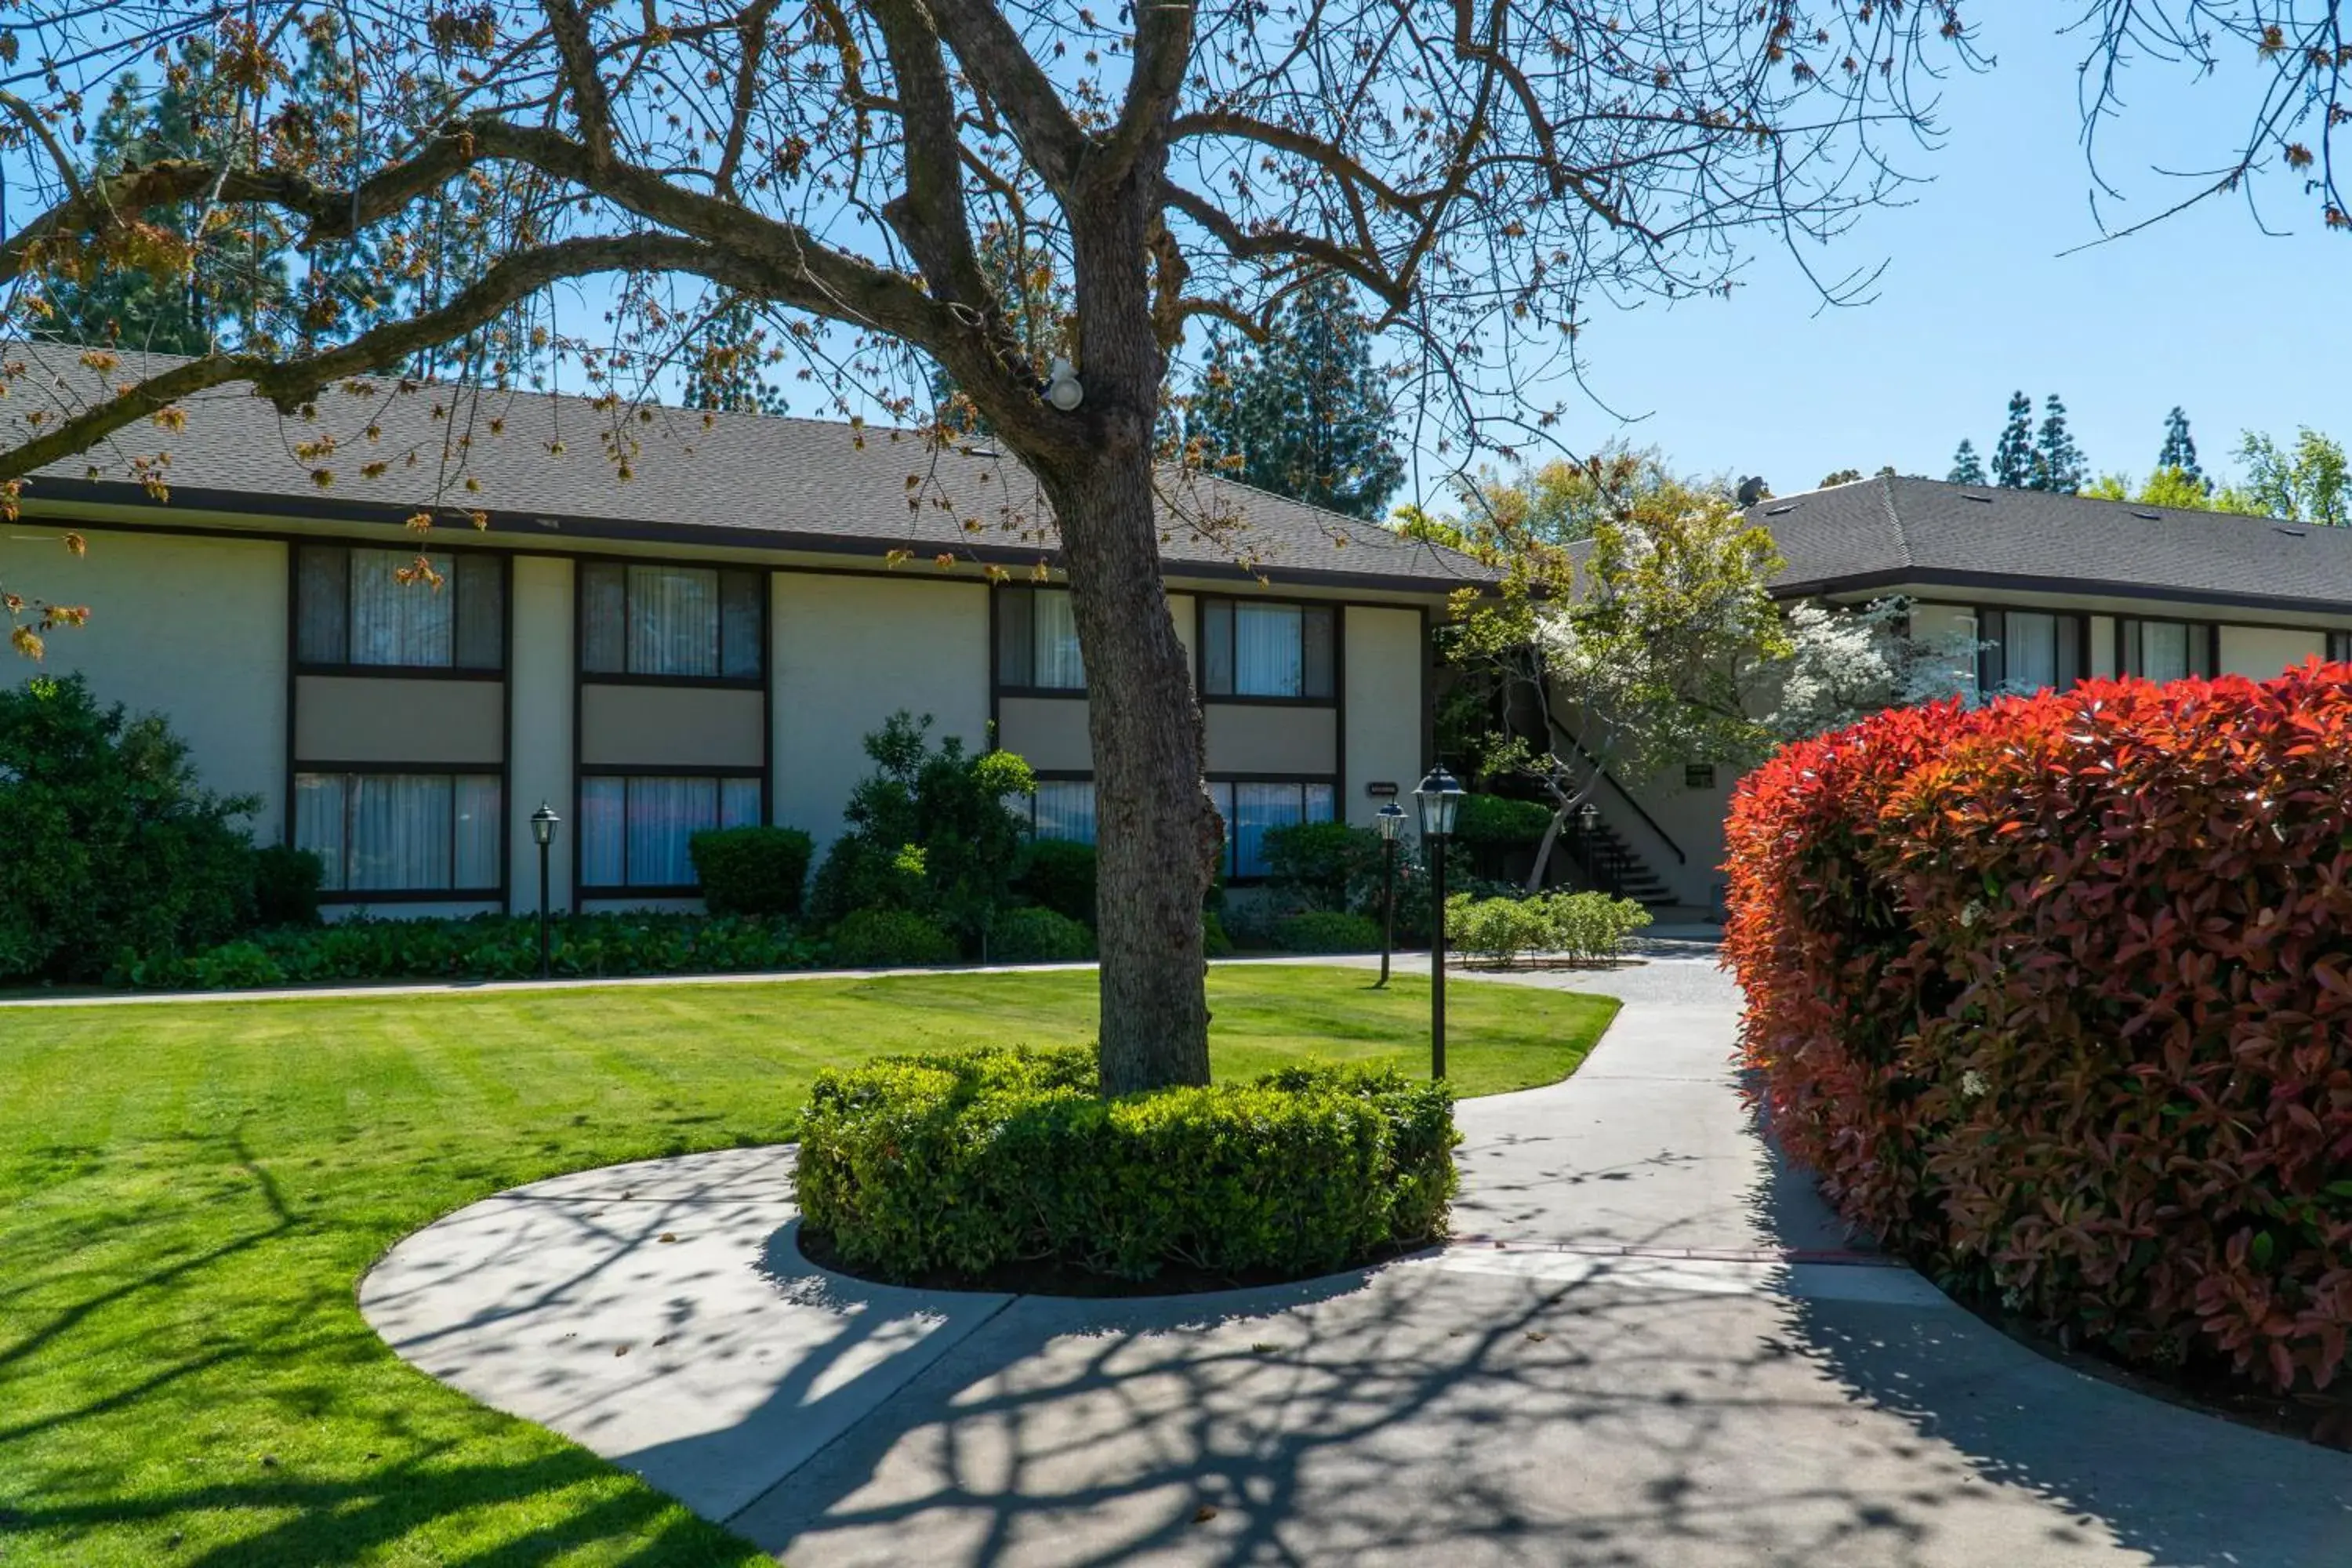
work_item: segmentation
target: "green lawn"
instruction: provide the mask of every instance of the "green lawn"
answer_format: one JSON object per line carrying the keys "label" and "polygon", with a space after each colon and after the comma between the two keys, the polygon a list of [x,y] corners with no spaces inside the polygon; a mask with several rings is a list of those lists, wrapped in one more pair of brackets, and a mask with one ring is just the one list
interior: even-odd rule
{"label": "green lawn", "polygon": [[[390,1355],[355,1310],[356,1279],[397,1238],[483,1194],[553,1173],[645,1157],[791,1138],[796,1107],[818,1068],[895,1049],[988,1040],[1077,1042],[1094,1032],[1090,972],[0,1011],[0,1563],[293,1564],[753,1563],[747,1546],[566,1441],[452,1394]],[[1427,983],[1403,976],[1377,993],[1362,970],[1250,965],[1213,971],[1216,1072],[1230,1078],[1313,1054],[1426,1068]],[[1573,1070],[1616,1008],[1613,1000],[1465,982],[1449,992],[1449,1063],[1465,1095],[1549,1082]]]}

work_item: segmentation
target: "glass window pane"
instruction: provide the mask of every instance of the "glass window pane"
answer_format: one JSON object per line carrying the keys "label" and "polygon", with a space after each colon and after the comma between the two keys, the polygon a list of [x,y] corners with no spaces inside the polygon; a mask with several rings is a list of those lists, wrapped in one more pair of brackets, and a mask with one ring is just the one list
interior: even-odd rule
{"label": "glass window pane", "polygon": [[1025,587],[1001,588],[995,595],[997,636],[997,681],[1002,688],[1026,689],[1034,684],[1034,593]]}
{"label": "glass window pane", "polygon": [[453,658],[454,597],[448,586],[452,560],[446,552],[422,556],[440,582],[414,574],[420,556],[403,551],[355,550],[351,552],[351,663],[363,665],[413,668],[448,668]]}
{"label": "glass window pane", "polygon": [[1334,612],[1328,606],[1310,606],[1302,611],[1302,695],[1310,698],[1329,698],[1333,693],[1334,647]]}
{"label": "glass window pane", "polygon": [[1230,783],[1211,782],[1206,786],[1222,819],[1225,847],[1224,873],[1229,878],[1233,873],[1232,868],[1234,840],[1234,787]]}
{"label": "glass window pane", "polygon": [[2183,623],[2153,621],[2139,624],[2143,672],[2150,680],[2169,681],[2186,678],[2190,672],[2189,626]]}
{"label": "glass window pane", "polygon": [[1202,618],[1203,692],[1210,695],[1231,695],[1234,692],[1233,605],[1227,600],[1213,599],[1203,602]]}
{"label": "glass window pane", "polygon": [[1039,838],[1062,839],[1091,844],[1096,841],[1096,787],[1091,781],[1039,781],[1034,803],[1035,834]]}
{"label": "glass window pane", "polygon": [[455,779],[454,813],[453,886],[459,889],[493,889],[501,885],[502,813],[500,779],[496,775],[463,775]]}
{"label": "glass window pane", "polygon": [[345,780],[340,775],[299,773],[296,777],[294,847],[317,854],[323,867],[321,890],[342,891],[346,882],[346,799]]}
{"label": "glass window pane", "polygon": [[2011,610],[2005,613],[2004,653],[2005,684],[2013,690],[2032,691],[2058,685],[2058,617],[2051,614]]}
{"label": "glass window pane", "polygon": [[633,887],[685,887],[696,883],[687,843],[694,832],[718,826],[717,780],[708,777],[638,776],[628,779],[626,883]]}
{"label": "glass window pane", "polygon": [[619,777],[597,776],[581,780],[580,868],[579,881],[585,886],[610,887],[622,884],[625,873],[626,780]]}
{"label": "glass window pane", "polygon": [[1335,820],[1335,787],[1328,784],[1309,783],[1304,785],[1304,817],[1307,822],[1328,822]]}
{"label": "glass window pane", "polygon": [[307,664],[341,665],[349,662],[348,595],[350,586],[348,552],[341,547],[308,545],[300,547],[298,595],[297,659]]}
{"label": "glass window pane", "polygon": [[1280,697],[1301,696],[1303,679],[1301,612],[1297,605],[1234,605],[1234,692],[1237,695]]}
{"label": "glass window pane", "polygon": [[1234,785],[1234,876],[1243,878],[1265,876],[1268,868],[1264,851],[1265,830],[1274,826],[1297,825],[1301,819],[1302,787],[1297,783],[1242,783]]}
{"label": "glass window pane", "polygon": [[1039,590],[1033,595],[1034,683],[1038,688],[1055,689],[1084,689],[1086,681],[1070,594],[1066,590]]}
{"label": "glass window pane", "polygon": [[719,675],[719,616],[717,571],[709,569],[633,565],[627,569],[628,628],[627,671],[638,674],[706,678]]}
{"label": "glass window pane", "polygon": [[746,571],[728,571],[721,574],[721,674],[731,679],[759,679],[763,670],[761,599],[766,578],[761,574]]}
{"label": "glass window pane", "polygon": [[720,781],[719,826],[725,827],[760,826],[761,818],[761,781],[755,778],[728,778]]}
{"label": "glass window pane", "polygon": [[469,553],[457,556],[455,579],[456,663],[459,668],[499,669],[504,663],[505,563],[497,557]]}
{"label": "glass window pane", "polygon": [[348,889],[352,890],[405,890],[443,889],[450,887],[452,786],[448,775],[354,775],[350,782]]}
{"label": "glass window pane", "polygon": [[619,673],[625,670],[625,579],[624,568],[615,563],[586,563],[580,567],[582,589],[581,668],[590,673]]}

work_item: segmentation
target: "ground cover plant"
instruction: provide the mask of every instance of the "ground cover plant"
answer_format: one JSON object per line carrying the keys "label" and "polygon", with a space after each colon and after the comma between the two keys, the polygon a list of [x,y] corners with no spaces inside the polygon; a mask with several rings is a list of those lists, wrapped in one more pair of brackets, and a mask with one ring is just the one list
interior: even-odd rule
{"label": "ground cover plant", "polygon": [[1892,711],[1787,751],[1740,784],[1729,820],[1732,921],[1726,948],[1748,996],[1744,1041],[1776,1133],[1843,1211],[1967,1297],[2141,1364],[2221,1374],[2292,1397],[2340,1389],[2352,1313],[2352,667],[2313,665],[2268,681],[2093,682],[2063,694]]}
{"label": "ground cover plant", "polygon": [[1560,892],[1541,895],[1482,897],[1459,893],[1447,900],[1446,920],[1449,942],[1462,953],[1496,967],[1507,967],[1524,957],[1546,956],[1579,963],[1602,962],[1618,956],[1627,937],[1653,923],[1649,912],[1636,901],[1593,891]]}
{"label": "ground cover plant", "polygon": [[[817,1071],[884,1053],[1003,1043],[1072,1046],[1094,1037],[1097,977],[1087,970],[273,1001],[219,1000],[0,1011],[0,1561],[308,1568],[322,1563],[755,1564],[756,1553],[577,1447],[455,1394],[391,1357],[356,1312],[353,1282],[390,1244],[436,1216],[496,1190],[560,1172],[693,1150],[785,1140]],[[1243,964],[1212,971],[1218,1078],[1241,1081],[1314,1057],[1425,1071],[1426,982],[1403,974],[1376,993],[1364,971]],[[1551,1081],[1572,1070],[1615,1008],[1608,1000],[1463,983],[1449,988],[1454,1088],[1476,1095]]]}

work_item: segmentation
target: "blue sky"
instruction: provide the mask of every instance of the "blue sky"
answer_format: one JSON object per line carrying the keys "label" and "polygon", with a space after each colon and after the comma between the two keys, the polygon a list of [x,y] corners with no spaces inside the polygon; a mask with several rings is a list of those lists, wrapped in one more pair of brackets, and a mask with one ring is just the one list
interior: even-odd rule
{"label": "blue sky", "polygon": [[[2095,237],[2074,91],[2082,44],[2053,33],[2053,16],[2079,6],[1972,9],[1997,69],[1949,76],[1937,116],[1946,130],[1940,151],[1909,151],[1898,166],[1933,180],[1912,188],[1908,207],[1874,212],[1829,252],[1826,272],[1888,260],[1874,303],[1823,311],[1786,252],[1760,252],[1734,297],[1597,317],[1586,334],[1590,384],[1619,412],[1648,416],[1622,428],[1589,401],[1572,404],[1567,442],[1580,450],[1619,433],[1694,472],[1761,473],[1784,495],[1845,466],[1942,476],[1962,435],[1988,451],[2011,389],[2063,394],[2075,437],[2096,471],[2150,468],[2169,407],[2184,405],[2209,469],[2226,466],[2242,427],[2288,435],[2301,423],[2352,437],[2341,374],[2352,345],[2352,318],[2339,307],[2352,237],[2323,233],[2315,206],[2285,177],[2266,181],[2262,209],[2285,237],[2264,237],[2241,201],[2220,198],[2138,237],[2063,258],[2057,253]],[[2195,82],[2185,72],[2149,66],[2126,79],[2136,110],[2103,136],[2101,167],[2130,201],[2114,211],[2134,216],[2160,210],[2181,193],[2149,166],[2209,167],[2228,153],[2251,102],[2251,72]]]}

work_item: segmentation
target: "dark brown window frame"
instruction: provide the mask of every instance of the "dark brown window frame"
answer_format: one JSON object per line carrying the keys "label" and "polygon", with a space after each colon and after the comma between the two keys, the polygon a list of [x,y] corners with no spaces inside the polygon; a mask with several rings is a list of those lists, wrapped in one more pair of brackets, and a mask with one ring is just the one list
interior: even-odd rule
{"label": "dark brown window frame", "polygon": [[[573,663],[577,679],[585,684],[767,690],[773,662],[773,597],[772,578],[774,568],[729,562],[639,558],[632,556],[582,554],[573,556]],[[760,672],[753,676],[688,676],[621,670],[598,670],[588,668],[588,578],[591,566],[618,567],[622,573],[623,660],[628,656],[626,626],[629,610],[627,569],[634,566],[714,572],[719,575],[719,666],[725,670],[729,646],[726,633],[725,577],[732,572],[756,580],[757,623],[753,639]]]}
{"label": "dark brown window frame", "polygon": [[[1194,686],[1196,700],[1203,704],[1328,709],[1340,708],[1345,689],[1345,601],[1297,597],[1244,596],[1223,594],[1194,594],[1193,598],[1194,633]],[[1293,697],[1212,692],[1209,689],[1209,605],[1213,603],[1293,607],[1307,611],[1319,611],[1328,616],[1330,630],[1328,694]],[[1302,686],[1307,666],[1302,646]],[[1237,647],[1229,648],[1229,665],[1237,656]]]}
{"label": "dark brown window frame", "polygon": [[[307,538],[289,538],[288,663],[293,675],[350,678],[489,681],[506,679],[512,660],[513,593],[513,552],[484,547],[452,546],[436,541],[412,550],[371,541],[334,537]],[[313,550],[351,553],[359,550],[402,556],[445,554],[453,557],[453,569],[442,589],[452,595],[452,663],[446,665],[404,665],[353,662],[348,658],[352,630],[346,574],[344,614],[345,658],[341,661],[310,660],[302,657],[303,556]],[[464,559],[496,562],[499,593],[499,665],[457,665],[457,642],[462,614],[463,574],[454,563]]]}

